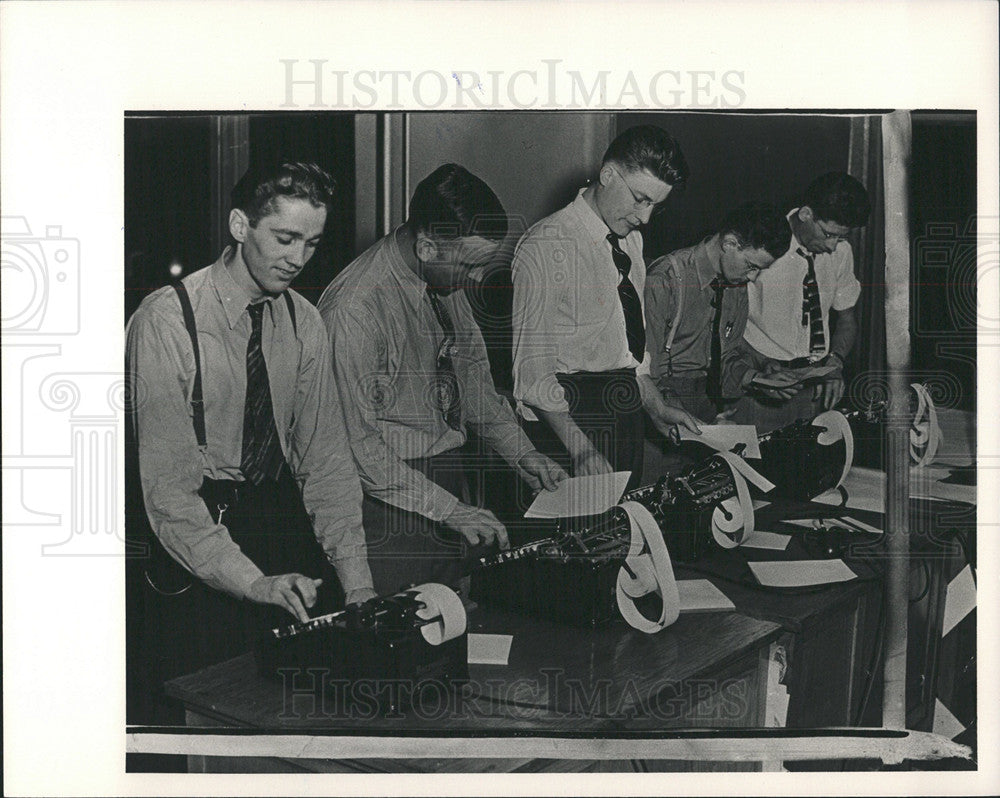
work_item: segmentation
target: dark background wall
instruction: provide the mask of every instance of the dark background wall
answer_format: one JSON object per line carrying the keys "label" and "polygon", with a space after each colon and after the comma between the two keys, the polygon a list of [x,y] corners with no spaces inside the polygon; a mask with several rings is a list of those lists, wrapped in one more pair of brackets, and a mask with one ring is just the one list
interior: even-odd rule
{"label": "dark background wall", "polygon": [[617,123],[618,131],[640,124],[653,124],[664,128],[678,140],[691,170],[689,184],[668,197],[667,211],[652,221],[644,234],[647,260],[692,244],[713,231],[713,227],[733,208],[749,200],[767,201],[791,208],[798,204],[797,196],[813,178],[825,172],[847,170],[850,121],[844,117],[823,117],[780,114],[716,114],[672,113],[668,114],[620,114]]}
{"label": "dark background wall", "polygon": [[[472,297],[488,344],[498,385],[509,387],[510,334],[505,312],[509,305],[509,260],[518,234],[527,226],[565,204],[596,171],[605,148],[617,132],[634,124],[660,124],[679,140],[692,171],[689,185],[668,197],[668,210],[644,231],[647,259],[693,243],[708,232],[729,209],[754,198],[793,207],[806,183],[822,172],[847,169],[850,128],[848,117],[786,114],[656,113],[406,113],[406,164],[391,162],[389,180],[411,189],[440,163],[456,161],[488,181],[513,217],[511,233],[482,292]],[[976,304],[975,215],[976,201],[976,126],[974,114],[913,112],[913,150],[910,169],[912,253],[912,349],[915,369],[947,372],[963,387],[955,402],[964,409],[974,407]],[[211,187],[212,152],[218,150],[216,114],[176,116],[130,116],[125,119],[125,225],[126,319],[148,291],[169,282],[169,265],[179,263],[187,273],[215,261],[214,231],[227,208],[213,208]],[[377,194],[368,184],[376,174],[360,176],[356,164],[379,159],[377,136],[360,134],[354,113],[247,114],[246,135],[250,161],[283,156],[318,161],[336,176],[339,187],[336,210],[329,217],[325,242],[294,287],[315,302],[325,285],[354,257],[370,209],[357,206]]]}

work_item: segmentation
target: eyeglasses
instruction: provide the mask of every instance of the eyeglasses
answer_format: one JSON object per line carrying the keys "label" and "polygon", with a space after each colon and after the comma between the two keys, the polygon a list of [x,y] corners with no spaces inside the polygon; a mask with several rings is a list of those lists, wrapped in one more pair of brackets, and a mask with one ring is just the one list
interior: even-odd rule
{"label": "eyeglasses", "polygon": [[609,164],[610,169],[617,174],[631,195],[633,200],[634,208],[638,211],[643,211],[651,208],[651,217],[657,216],[663,212],[664,208],[664,202],[657,203],[640,193],[637,193],[619,170]]}
{"label": "eyeglasses", "polygon": [[846,241],[848,233],[839,233],[835,231],[827,230],[820,221],[814,219],[814,223],[816,227],[823,236],[826,241]]}

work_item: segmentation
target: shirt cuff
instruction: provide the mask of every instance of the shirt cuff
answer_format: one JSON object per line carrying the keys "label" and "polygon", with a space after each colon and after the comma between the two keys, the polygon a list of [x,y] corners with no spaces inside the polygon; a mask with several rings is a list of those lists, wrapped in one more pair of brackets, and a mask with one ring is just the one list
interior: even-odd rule
{"label": "shirt cuff", "polygon": [[264,576],[263,572],[248,558],[242,552],[238,551],[228,552],[221,556],[215,569],[216,578],[214,586],[240,599],[249,598],[250,586],[258,579]]}
{"label": "shirt cuff", "polygon": [[434,521],[441,523],[451,514],[459,503],[459,499],[448,491],[432,482],[431,488],[427,497],[427,502],[422,514]]}
{"label": "shirt cuff", "polygon": [[373,589],[373,582],[366,554],[358,554],[336,558],[330,558],[330,562],[336,570],[345,594],[355,590]]}

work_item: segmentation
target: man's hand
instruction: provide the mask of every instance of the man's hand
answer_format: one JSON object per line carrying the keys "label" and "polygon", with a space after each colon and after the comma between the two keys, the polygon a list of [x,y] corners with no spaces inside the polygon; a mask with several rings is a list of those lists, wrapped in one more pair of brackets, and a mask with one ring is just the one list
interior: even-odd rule
{"label": "man's hand", "polygon": [[568,474],[554,461],[536,450],[532,450],[521,457],[516,463],[515,468],[517,472],[528,484],[533,491],[537,492],[543,489],[548,490],[554,490],[561,481],[568,478]]}
{"label": "man's hand", "polygon": [[370,588],[359,588],[346,592],[345,604],[361,603],[377,596],[376,592]]}
{"label": "man's hand", "polygon": [[503,525],[490,511],[478,508],[459,502],[451,513],[443,521],[445,526],[463,535],[471,545],[486,544],[492,544],[495,540],[501,549],[509,549],[509,542],[506,530]]}
{"label": "man's hand", "polygon": [[750,381],[749,386],[754,393],[769,398],[782,401],[786,401],[796,395],[799,390],[798,384],[801,380],[793,371],[785,369],[776,363],[771,362],[767,365],[761,374],[767,377],[769,385],[763,385],[758,382],[756,376]]}
{"label": "man's hand", "polygon": [[579,456],[572,459],[573,474],[575,477],[602,474],[609,474],[615,472],[609,461],[595,448],[591,447],[589,450],[584,452]]}
{"label": "man's hand", "polygon": [[285,609],[302,622],[310,620],[306,608],[315,605],[317,597],[317,589],[322,583],[322,579],[313,579],[297,573],[292,573],[275,576],[263,576],[251,583],[247,596],[256,603],[277,605]]}
{"label": "man's hand", "polygon": [[823,361],[825,365],[837,366],[837,370],[828,376],[821,382],[815,386],[813,397],[814,401],[818,401],[824,411],[833,408],[840,400],[844,394],[845,388],[843,374],[844,358],[836,352],[831,352]]}
{"label": "man's hand", "polygon": [[643,405],[654,425],[662,434],[674,443],[680,443],[679,428],[682,427],[695,434],[701,434],[699,423],[696,418],[682,408],[667,403],[650,377],[644,375],[638,378]]}

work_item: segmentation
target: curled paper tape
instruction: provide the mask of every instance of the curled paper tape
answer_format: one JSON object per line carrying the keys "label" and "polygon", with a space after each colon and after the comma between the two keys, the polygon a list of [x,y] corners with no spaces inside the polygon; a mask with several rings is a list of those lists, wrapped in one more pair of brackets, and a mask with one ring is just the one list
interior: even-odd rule
{"label": "curled paper tape", "polygon": [[[635,629],[650,634],[660,631],[676,621],[680,611],[680,599],[668,551],[658,524],[648,510],[639,503],[630,501],[620,505],[629,517],[631,532],[630,548],[626,558],[626,567],[619,569],[616,591],[617,604],[624,620]],[[659,619],[651,620],[640,613],[634,604],[634,600],[654,592],[658,593],[662,600],[662,611]]]}
{"label": "curled paper tape", "polygon": [[415,599],[427,605],[416,613],[420,619],[436,621],[419,627],[421,634],[428,643],[436,646],[460,636],[465,632],[467,622],[465,608],[457,594],[445,585],[434,583],[425,583],[410,589],[416,593]]}
{"label": "curled paper tape", "polygon": [[853,463],[854,443],[852,430],[846,417],[838,411],[830,410],[819,415],[811,422],[812,426],[822,427],[826,430],[818,436],[817,442],[822,445],[831,445],[837,441],[843,439],[845,443],[845,461],[840,478],[833,488],[839,487],[843,482],[851,468]]}
{"label": "curled paper tape", "polygon": [[[754,529],[754,516],[753,505],[743,473],[746,462],[732,453],[721,453],[715,455],[722,458],[730,467],[737,492],[736,496],[727,498],[712,512],[711,527],[714,540],[723,548],[735,548],[751,535]],[[766,490],[773,489],[773,484],[764,479],[769,486]]]}
{"label": "curled paper tape", "polygon": [[918,383],[910,384],[918,396],[918,405],[910,433],[910,453],[917,467],[928,465],[932,462],[941,441],[942,435],[939,425],[935,405],[925,386]]}

